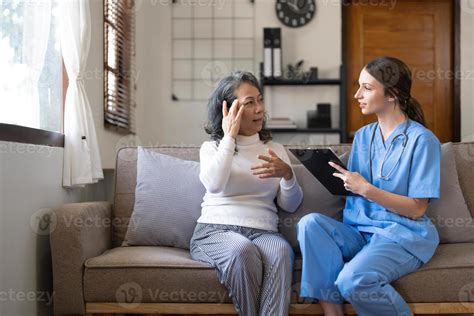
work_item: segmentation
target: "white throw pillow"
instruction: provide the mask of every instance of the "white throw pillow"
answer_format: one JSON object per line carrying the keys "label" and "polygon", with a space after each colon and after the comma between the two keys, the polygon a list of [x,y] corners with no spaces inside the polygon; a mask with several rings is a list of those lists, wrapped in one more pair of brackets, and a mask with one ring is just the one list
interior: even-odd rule
{"label": "white throw pillow", "polygon": [[158,153],[140,146],[138,150],[137,171],[137,180],[134,209],[130,221],[123,246],[136,245],[145,245],[168,246],[189,249],[190,242],[197,220],[201,213],[201,204],[206,191],[199,178],[200,166],[198,162],[185,160]]}

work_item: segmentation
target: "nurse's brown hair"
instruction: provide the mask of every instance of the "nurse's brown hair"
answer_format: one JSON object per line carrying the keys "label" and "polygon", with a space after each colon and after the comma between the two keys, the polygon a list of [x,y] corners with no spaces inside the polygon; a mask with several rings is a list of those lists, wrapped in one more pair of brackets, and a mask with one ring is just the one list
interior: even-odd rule
{"label": "nurse's brown hair", "polygon": [[419,102],[411,95],[412,77],[411,72],[407,65],[402,61],[393,57],[379,57],[369,62],[364,68],[367,72],[384,86],[385,94],[394,97],[403,112],[411,119],[416,121],[425,126],[425,120],[423,111]]}

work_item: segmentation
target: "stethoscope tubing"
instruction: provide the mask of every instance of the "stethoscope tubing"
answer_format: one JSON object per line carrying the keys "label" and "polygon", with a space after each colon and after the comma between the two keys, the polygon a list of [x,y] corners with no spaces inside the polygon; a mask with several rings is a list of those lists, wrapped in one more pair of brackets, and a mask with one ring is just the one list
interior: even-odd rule
{"label": "stethoscope tubing", "polygon": [[[390,177],[395,169],[399,163],[407,145],[408,139],[407,131],[411,123],[408,117],[406,125],[403,132],[395,136],[392,140],[389,147],[385,153],[384,157],[380,166],[379,178],[386,181],[390,180]],[[395,142],[400,136],[404,136],[404,140],[402,146],[402,151],[397,161],[386,176],[382,175],[383,167],[392,147]],[[372,149],[375,136],[377,130],[378,130],[379,125],[377,122],[373,131],[369,147],[369,159],[370,183],[373,184],[372,159]]]}

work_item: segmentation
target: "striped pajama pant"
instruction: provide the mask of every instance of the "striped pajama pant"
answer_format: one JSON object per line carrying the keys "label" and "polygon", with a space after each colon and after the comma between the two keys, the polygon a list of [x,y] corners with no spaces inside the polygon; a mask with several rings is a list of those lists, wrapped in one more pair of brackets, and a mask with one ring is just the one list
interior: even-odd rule
{"label": "striped pajama pant", "polygon": [[210,224],[198,223],[191,241],[190,249],[191,255],[194,260],[205,262],[213,266],[217,271],[220,282],[226,286],[238,313],[245,316],[264,315],[276,316],[281,315],[287,315],[290,301],[292,271],[294,256],[291,246],[279,233],[233,225]]}

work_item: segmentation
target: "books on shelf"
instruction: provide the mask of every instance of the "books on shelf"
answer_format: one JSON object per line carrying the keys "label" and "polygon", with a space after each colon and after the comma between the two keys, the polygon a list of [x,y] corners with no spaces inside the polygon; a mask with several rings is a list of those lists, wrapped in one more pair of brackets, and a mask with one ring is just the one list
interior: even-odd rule
{"label": "books on shelf", "polygon": [[278,78],[282,77],[282,43],[281,28],[264,28],[263,37],[264,54],[263,55],[263,77],[268,78]]}
{"label": "books on shelf", "polygon": [[263,65],[264,63],[263,72],[263,76],[266,77],[272,77],[273,73],[272,56],[273,55],[272,50],[272,29],[270,28],[264,28],[264,52]]}
{"label": "books on shelf", "polygon": [[267,128],[274,129],[296,129],[297,125],[287,117],[271,117],[267,123]]}

